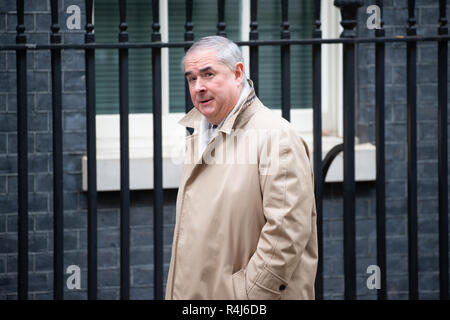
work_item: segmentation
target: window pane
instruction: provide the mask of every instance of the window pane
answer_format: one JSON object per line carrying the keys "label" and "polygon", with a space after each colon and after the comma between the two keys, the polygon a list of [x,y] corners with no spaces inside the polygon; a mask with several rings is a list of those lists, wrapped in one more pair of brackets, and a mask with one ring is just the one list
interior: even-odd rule
{"label": "window pane", "polygon": [[[119,76],[118,49],[98,49],[96,52],[96,94],[97,104],[96,106],[98,114],[115,114],[119,113]],[[152,105],[151,49],[129,49],[129,105],[130,113],[152,113]],[[151,36],[152,12],[151,1],[141,0],[127,0],[127,19],[129,38],[129,42],[147,42],[151,41]],[[118,42],[119,24],[119,16],[118,1],[96,0],[94,13],[95,33],[96,42]]]}
{"label": "window pane", "polygon": [[[312,108],[312,50],[310,45],[296,45],[291,47],[291,108]],[[259,50],[259,95],[264,104],[271,108],[281,109],[281,51],[280,46],[261,46]],[[260,0],[258,3],[258,21],[259,39],[264,40],[276,40],[281,38],[281,28],[282,16],[281,1],[269,0]],[[289,13],[288,15],[291,35],[291,39],[310,38],[312,34],[313,18],[313,2],[309,0],[302,0],[300,1],[289,1]]]}

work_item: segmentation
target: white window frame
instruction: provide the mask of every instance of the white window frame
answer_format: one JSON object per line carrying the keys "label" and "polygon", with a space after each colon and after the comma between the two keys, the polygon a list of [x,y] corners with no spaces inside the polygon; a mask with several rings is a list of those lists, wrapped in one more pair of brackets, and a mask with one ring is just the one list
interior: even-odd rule
{"label": "white window frame", "polygon": [[[322,152],[323,158],[334,145],[342,142],[343,131],[342,82],[342,44],[328,44],[322,46],[322,119],[323,135],[322,140],[323,148]],[[170,112],[169,87],[169,61],[168,48],[162,48],[161,56],[162,100],[163,188],[177,188],[180,178],[185,149],[184,140],[186,133],[185,128],[177,123],[185,114],[178,112]],[[130,190],[153,189],[153,114],[129,114]],[[103,191],[120,190],[120,133],[119,114],[113,115],[96,115],[97,167],[97,191]],[[375,148],[372,144],[357,145],[355,151],[355,180],[360,181],[366,181],[375,180]],[[340,13],[330,0],[322,0],[321,6],[322,38],[338,38],[342,30],[340,23]],[[299,134],[307,141],[312,156],[313,140],[312,132],[313,116],[312,108],[307,109],[291,109],[291,123],[298,129]],[[250,0],[241,0],[241,38],[244,42],[249,40],[250,22]],[[168,42],[168,0],[159,0],[161,33],[162,42]],[[330,182],[343,181],[342,165],[343,165],[342,153],[331,165],[325,181]],[[87,156],[82,156],[82,189],[87,191]],[[242,47],[247,74],[251,76],[249,70],[249,47]]]}

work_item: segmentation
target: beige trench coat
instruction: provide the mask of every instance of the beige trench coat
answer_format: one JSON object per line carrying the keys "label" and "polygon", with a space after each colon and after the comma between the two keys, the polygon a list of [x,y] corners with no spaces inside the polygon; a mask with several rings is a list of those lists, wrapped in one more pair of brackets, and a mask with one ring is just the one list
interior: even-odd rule
{"label": "beige trench coat", "polygon": [[[316,223],[316,212],[313,189],[313,175],[306,143],[296,133],[291,124],[264,106],[254,94],[252,89],[253,99],[248,98],[222,126],[217,136],[207,146],[202,158],[198,157],[198,130],[201,114],[194,108],[179,123],[197,129],[187,139],[187,155],[177,196],[176,217],[171,259],[166,288],[166,299],[314,299],[314,286],[318,257]],[[241,155],[246,152],[247,159],[223,161],[233,151]],[[252,138],[240,139],[249,132]]]}

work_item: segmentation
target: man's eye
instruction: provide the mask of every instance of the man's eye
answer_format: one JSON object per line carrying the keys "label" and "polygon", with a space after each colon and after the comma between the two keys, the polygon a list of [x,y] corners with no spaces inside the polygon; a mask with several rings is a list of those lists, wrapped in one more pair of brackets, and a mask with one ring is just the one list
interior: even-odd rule
{"label": "man's eye", "polygon": [[213,75],[213,73],[209,72],[207,74],[206,72],[206,77],[212,77]]}
{"label": "man's eye", "polygon": [[186,80],[190,83],[193,83],[196,79],[197,78],[191,77]]}

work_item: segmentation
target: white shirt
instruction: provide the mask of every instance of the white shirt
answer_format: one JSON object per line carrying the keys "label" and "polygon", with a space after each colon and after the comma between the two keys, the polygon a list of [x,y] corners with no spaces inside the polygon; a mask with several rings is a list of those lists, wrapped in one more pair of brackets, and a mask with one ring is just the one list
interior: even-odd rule
{"label": "white shirt", "polygon": [[213,128],[211,122],[210,124],[206,117],[202,115],[202,118],[200,123],[199,132],[199,157],[201,157],[209,142],[216,136],[218,131],[226,120],[233,114],[238,110],[238,107],[246,97],[247,97],[251,90],[250,86],[247,80],[243,81],[244,85],[243,89],[241,91],[239,98],[237,102],[233,108],[223,120],[218,124],[216,128]]}

